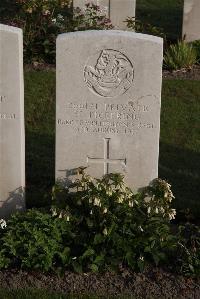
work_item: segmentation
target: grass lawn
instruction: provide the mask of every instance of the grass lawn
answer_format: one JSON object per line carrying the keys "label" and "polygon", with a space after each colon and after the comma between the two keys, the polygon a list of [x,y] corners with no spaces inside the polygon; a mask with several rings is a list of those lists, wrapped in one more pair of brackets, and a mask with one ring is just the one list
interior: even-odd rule
{"label": "grass lawn", "polygon": [[160,145],[159,176],[167,180],[172,183],[172,187],[176,197],[176,206],[179,211],[187,208],[187,207],[191,209],[196,218],[199,218],[200,208],[200,125],[199,119],[200,113],[200,81],[174,80],[164,80],[163,84],[162,101],[161,126]]}
{"label": "grass lawn", "polygon": [[150,23],[150,24],[158,27],[163,28],[164,33],[166,34],[168,39],[174,40],[181,37],[182,26],[183,4],[183,0],[136,0],[136,17],[140,20],[144,22]]}
{"label": "grass lawn", "polygon": [[[189,207],[197,218],[200,211],[200,135],[199,119],[200,111],[200,81],[172,80],[164,80],[163,84],[162,101],[161,127],[160,150],[159,176],[168,180],[172,185],[176,198],[175,205],[180,211]],[[54,183],[55,145],[55,71],[27,71],[25,74],[25,104],[26,126],[26,170],[27,192],[27,207],[37,206],[36,207],[45,205],[50,202],[50,192],[51,188]]]}

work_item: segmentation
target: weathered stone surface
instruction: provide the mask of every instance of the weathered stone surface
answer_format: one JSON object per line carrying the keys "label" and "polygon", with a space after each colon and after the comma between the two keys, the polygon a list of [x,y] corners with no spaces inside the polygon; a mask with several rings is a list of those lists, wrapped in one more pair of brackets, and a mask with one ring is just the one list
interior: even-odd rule
{"label": "weathered stone surface", "polygon": [[57,42],[57,93],[56,148],[56,178],[61,181],[70,180],[73,169],[82,166],[88,166],[88,172],[95,177],[100,177],[104,174],[112,172],[124,173],[126,182],[132,187],[138,188],[146,186],[151,180],[157,177],[158,173],[159,136],[160,120],[161,81],[162,75],[162,39],[156,37],[130,32],[112,31],[92,31],[63,34],[58,37]]}
{"label": "weathered stone surface", "polygon": [[3,25],[0,24],[0,170],[0,218],[8,216],[12,211],[23,209],[25,205],[24,195],[25,175],[25,161],[24,138],[24,98],[23,75],[23,45],[22,30],[17,28]]}
{"label": "weathered stone surface", "polygon": [[197,40],[200,40],[200,0],[185,0],[184,3],[183,22],[183,29],[182,34],[186,41],[189,42]]}
{"label": "weathered stone surface", "polygon": [[[103,6],[107,8],[108,16],[110,18],[115,29],[119,29],[123,30],[127,29],[125,21],[127,17],[135,17],[135,14],[136,0],[93,0],[92,2],[101,6]],[[90,2],[87,0],[74,0],[73,3],[74,7],[78,7],[82,8],[86,5],[84,4]]]}

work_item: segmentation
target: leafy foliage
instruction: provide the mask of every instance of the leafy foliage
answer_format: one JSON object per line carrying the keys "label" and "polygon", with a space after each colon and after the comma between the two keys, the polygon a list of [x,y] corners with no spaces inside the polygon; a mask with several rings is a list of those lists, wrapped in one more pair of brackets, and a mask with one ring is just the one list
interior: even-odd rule
{"label": "leafy foliage", "polygon": [[129,17],[126,19],[127,27],[130,29],[134,30],[136,32],[140,33],[153,35],[162,37],[162,38],[166,39],[166,37],[164,33],[162,28],[155,26],[149,23],[143,22],[142,21],[138,19],[136,21],[135,17]]}
{"label": "leafy foliage", "polygon": [[164,63],[166,68],[170,70],[178,70],[186,68],[191,68],[196,62],[197,64],[197,55],[196,51],[192,45],[188,44],[183,41],[179,41],[178,43],[174,45],[170,45],[170,46],[166,52],[164,58]]}
{"label": "leafy foliage", "polygon": [[143,271],[149,265],[160,266],[169,264],[174,266],[169,268],[188,275],[199,275],[200,245],[199,229],[195,227],[180,227],[180,231],[177,235],[171,232],[170,220],[175,219],[175,210],[171,208],[171,202],[174,197],[171,191],[171,186],[163,180],[156,179],[149,186],[139,193],[134,193],[125,185],[122,174],[112,174],[106,175],[101,179],[94,179],[85,173],[83,168],[78,168],[78,178],[67,188],[57,185],[53,188],[52,198],[53,202],[50,212],[35,210],[28,210],[27,212],[14,214],[8,222],[1,220],[0,241],[0,268],[14,267],[47,271],[53,270],[61,272],[68,268],[77,272],[88,271],[98,272],[111,269],[116,270],[127,266],[136,271]]}
{"label": "leafy foliage", "polygon": [[195,41],[191,43],[192,47],[196,50],[197,56],[198,61],[200,61],[200,40],[196,40],[198,41]]}
{"label": "leafy foliage", "polygon": [[45,271],[55,268],[57,264],[65,266],[68,260],[70,250],[68,246],[72,237],[69,228],[69,224],[62,219],[53,219],[50,214],[45,213],[35,210],[30,210],[24,213],[15,213],[7,223],[7,229],[1,231],[1,237],[0,242],[1,246],[0,253],[0,268],[14,267],[18,267],[34,269],[39,269]]}
{"label": "leafy foliage", "polygon": [[185,224],[187,225],[181,226],[179,228],[179,239],[177,256],[178,264],[177,262],[178,270],[181,274],[182,273],[187,276],[199,276],[200,274],[200,227],[189,223]]}
{"label": "leafy foliage", "polygon": [[104,30],[112,29],[113,27],[110,19],[106,17],[107,12],[106,8],[96,5],[95,4],[91,2],[92,3],[87,3],[83,9],[82,10],[78,7],[74,8],[74,10],[73,15],[74,15],[73,19],[71,23],[72,29],[70,30],[74,31],[81,30],[79,31],[86,30],[90,30],[99,29],[97,30],[106,29]]}
{"label": "leafy foliage", "polygon": [[61,33],[61,29],[58,24],[55,24],[54,20],[56,16],[62,14],[69,18],[72,14],[70,10],[70,0],[48,0],[50,1],[43,0],[39,1],[35,0],[16,0],[15,3],[16,9],[16,13],[14,16],[12,15],[4,20],[7,24],[19,27],[23,29],[24,45],[24,54],[26,62],[37,61],[54,62],[55,58],[55,44],[56,36]]}
{"label": "leafy foliage", "polygon": [[11,5],[4,9],[0,15],[2,15],[2,22],[11,25],[19,27],[23,29],[25,62],[29,63],[36,61],[50,63],[55,63],[56,39],[57,35],[63,33],[72,31],[94,29],[108,29],[112,28],[111,22],[106,16],[106,12],[97,5],[91,4],[87,4],[83,10],[79,8],[72,8],[72,0],[40,0],[42,1],[34,0],[13,0],[15,8],[13,9]]}
{"label": "leafy foliage", "polygon": [[173,196],[170,189],[170,185],[161,180],[156,180],[147,188],[141,193],[135,194],[125,185],[122,174],[112,174],[106,175],[101,179],[93,179],[80,169],[81,177],[68,189],[64,189],[58,185],[55,187],[54,192],[52,212],[55,217],[64,217],[70,221],[76,236],[74,239],[74,246],[77,250],[73,252],[76,258],[73,264],[74,270],[90,269],[94,271],[98,271],[107,268],[113,268],[118,267],[121,262],[136,270],[141,270],[149,263],[153,263],[157,265],[161,262],[168,260],[164,249],[175,246],[173,237],[170,233],[169,223],[169,219],[174,217],[175,211],[169,207]]}

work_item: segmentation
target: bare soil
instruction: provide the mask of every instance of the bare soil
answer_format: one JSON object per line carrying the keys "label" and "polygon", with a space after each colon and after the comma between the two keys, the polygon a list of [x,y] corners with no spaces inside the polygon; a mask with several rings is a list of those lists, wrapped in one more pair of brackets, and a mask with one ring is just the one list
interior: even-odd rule
{"label": "bare soil", "polygon": [[165,298],[196,299],[200,298],[200,279],[193,279],[175,275],[164,271],[160,269],[154,269],[142,274],[140,273],[131,273],[130,271],[123,269],[120,274],[113,273],[109,272],[104,274],[96,274],[92,273],[78,274],[70,272],[67,272],[61,277],[51,274],[45,274],[38,272],[32,272],[12,270],[0,271],[0,287],[6,289],[25,289],[27,288],[46,289],[50,292],[57,292],[67,294],[83,295],[94,294],[103,298],[109,298],[107,296],[130,295],[136,298]]}
{"label": "bare soil", "polygon": [[196,80],[200,80],[200,65],[195,65],[193,68],[189,69],[184,69],[176,71],[168,71],[164,70],[163,73],[163,78],[170,79],[179,79]]}

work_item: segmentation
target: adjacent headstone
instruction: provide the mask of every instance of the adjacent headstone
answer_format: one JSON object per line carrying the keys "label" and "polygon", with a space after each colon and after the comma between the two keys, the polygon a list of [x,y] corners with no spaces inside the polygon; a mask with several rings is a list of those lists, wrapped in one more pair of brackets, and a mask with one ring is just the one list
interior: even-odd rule
{"label": "adjacent headstone", "polygon": [[107,17],[111,19],[113,26],[117,29],[123,30],[127,29],[126,24],[124,21],[129,17],[135,17],[135,12],[136,0],[95,0],[91,1],[85,0],[73,0],[73,4],[75,8],[76,7],[84,8],[86,3],[91,2],[93,3],[107,8]]}
{"label": "adjacent headstone", "polygon": [[57,38],[57,81],[56,158],[56,180],[66,183],[71,180],[74,169],[80,166],[88,167],[87,172],[93,176],[98,177],[111,172],[123,173],[126,181],[130,187],[140,188],[148,185],[150,181],[158,176],[159,133],[160,125],[160,113],[162,70],[162,48],[163,42],[161,38],[125,31],[91,31],[62,34]]}
{"label": "adjacent headstone", "polygon": [[185,0],[184,3],[183,23],[183,28],[182,35],[184,39],[188,42],[194,41],[196,40],[200,40],[200,0]]}
{"label": "adjacent headstone", "polygon": [[25,162],[24,129],[24,97],[23,74],[23,45],[22,30],[17,28],[3,25],[0,24],[0,218],[6,217],[15,211],[23,209],[25,205],[24,193],[25,177]]}

